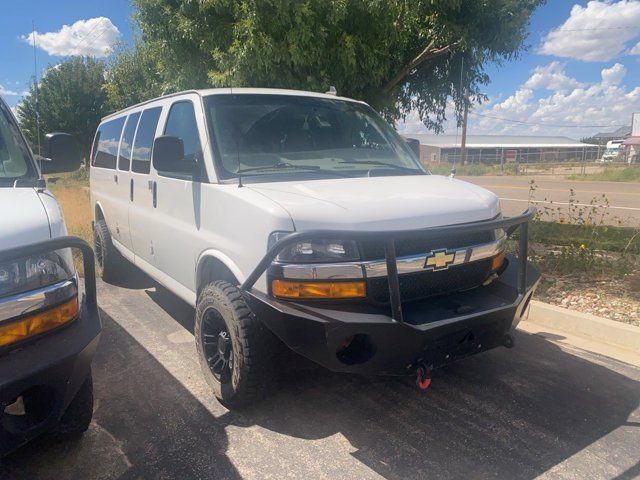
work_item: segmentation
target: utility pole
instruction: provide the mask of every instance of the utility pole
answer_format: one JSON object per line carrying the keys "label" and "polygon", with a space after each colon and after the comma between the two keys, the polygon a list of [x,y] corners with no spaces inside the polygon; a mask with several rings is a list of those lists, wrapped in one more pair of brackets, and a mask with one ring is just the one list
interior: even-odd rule
{"label": "utility pole", "polygon": [[[461,165],[466,165],[466,143],[467,131],[468,109],[468,104],[467,99],[465,94],[465,104],[463,118],[462,132],[461,145]],[[465,92],[466,94],[466,89]]]}

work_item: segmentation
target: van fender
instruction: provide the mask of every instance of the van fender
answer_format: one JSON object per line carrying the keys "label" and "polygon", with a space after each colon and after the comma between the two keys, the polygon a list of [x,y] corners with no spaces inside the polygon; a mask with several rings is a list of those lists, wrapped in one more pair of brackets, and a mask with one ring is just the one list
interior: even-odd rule
{"label": "van fender", "polygon": [[104,208],[102,206],[101,202],[98,200],[96,200],[94,205],[93,212],[92,211],[94,222],[98,220],[99,216],[98,217],[98,213],[99,211],[101,215],[105,220],[106,223],[106,217]]}
{"label": "van fender", "polygon": [[196,290],[198,294],[205,280],[205,269],[209,261],[218,262],[234,276],[239,285],[245,280],[245,276],[242,271],[233,260],[221,251],[214,249],[207,249],[199,255],[196,266],[195,279]]}

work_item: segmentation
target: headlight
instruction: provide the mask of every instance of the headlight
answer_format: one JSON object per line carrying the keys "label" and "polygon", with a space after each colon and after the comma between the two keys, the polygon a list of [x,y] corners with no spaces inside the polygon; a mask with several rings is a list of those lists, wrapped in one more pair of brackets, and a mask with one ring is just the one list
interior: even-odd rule
{"label": "headlight", "polygon": [[[303,241],[286,246],[276,258],[276,261],[287,263],[316,263],[337,262],[356,261],[360,259],[359,251],[356,242],[348,240],[330,239],[324,239],[322,240],[313,240]],[[270,235],[268,246],[269,248],[277,242],[291,233],[289,232],[275,232]]]}
{"label": "headlight", "polygon": [[28,257],[21,258],[0,264],[0,297],[17,294],[43,287],[72,278],[75,272],[73,266],[71,254],[67,249]]}

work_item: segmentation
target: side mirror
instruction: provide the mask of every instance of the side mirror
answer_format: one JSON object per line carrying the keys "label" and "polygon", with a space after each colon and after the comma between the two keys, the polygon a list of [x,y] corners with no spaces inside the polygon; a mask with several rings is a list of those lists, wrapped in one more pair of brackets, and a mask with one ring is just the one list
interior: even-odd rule
{"label": "side mirror", "polygon": [[76,141],[73,136],[65,133],[48,133],[44,139],[43,151],[45,159],[41,162],[42,168],[42,173],[59,173],[75,171],[80,168],[81,160],[80,152]]}
{"label": "side mirror", "polygon": [[194,160],[188,160],[184,158],[184,145],[181,138],[167,135],[163,135],[155,139],[153,147],[152,162],[155,169],[160,172],[170,173],[187,174],[192,175],[194,170],[195,164]]}
{"label": "side mirror", "polygon": [[419,161],[421,157],[420,145],[420,141],[416,139],[407,137],[403,137],[405,141],[409,147],[414,153],[416,156]]}

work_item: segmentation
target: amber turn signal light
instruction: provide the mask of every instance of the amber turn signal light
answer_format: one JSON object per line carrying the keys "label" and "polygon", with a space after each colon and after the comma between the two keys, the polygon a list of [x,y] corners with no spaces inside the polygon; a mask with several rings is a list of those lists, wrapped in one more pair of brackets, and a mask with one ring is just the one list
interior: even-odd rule
{"label": "amber turn signal light", "polygon": [[366,295],[365,281],[354,281],[340,282],[324,281],[320,282],[314,281],[297,281],[276,279],[272,281],[271,287],[272,293],[275,297],[290,299],[339,299],[362,298]]}
{"label": "amber turn signal light", "polygon": [[73,320],[78,315],[79,309],[78,299],[75,297],[57,306],[0,326],[0,347],[20,342],[34,336],[47,332]]}
{"label": "amber turn signal light", "polygon": [[492,262],[491,267],[492,271],[495,271],[499,269],[503,264],[505,259],[505,255],[506,253],[504,249],[492,258]]}

